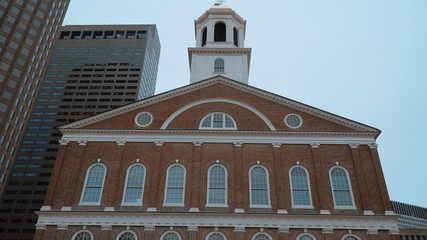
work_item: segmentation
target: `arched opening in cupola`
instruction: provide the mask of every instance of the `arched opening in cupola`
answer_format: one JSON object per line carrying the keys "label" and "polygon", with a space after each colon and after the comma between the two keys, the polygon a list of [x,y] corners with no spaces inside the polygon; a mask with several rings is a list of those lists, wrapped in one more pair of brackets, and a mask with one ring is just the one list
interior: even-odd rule
{"label": "arched opening in cupola", "polygon": [[221,22],[219,22],[215,24],[214,37],[214,41],[217,42],[225,42],[226,40],[226,27],[225,23]]}
{"label": "arched opening in cupola", "polygon": [[207,37],[207,28],[205,27],[202,31],[202,47],[206,45]]}

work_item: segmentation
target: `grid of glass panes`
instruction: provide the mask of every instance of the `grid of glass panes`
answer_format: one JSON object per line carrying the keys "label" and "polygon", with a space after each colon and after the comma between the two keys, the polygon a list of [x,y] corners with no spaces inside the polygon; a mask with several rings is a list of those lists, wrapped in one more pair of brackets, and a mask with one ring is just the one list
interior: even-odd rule
{"label": "grid of glass panes", "polygon": [[346,236],[343,240],[359,240],[354,236],[348,235],[350,236]]}
{"label": "grid of glass panes", "polygon": [[219,72],[224,72],[224,60],[222,59],[216,59],[215,61],[214,72],[218,73]]}
{"label": "grid of glass panes", "polygon": [[202,122],[201,127],[201,128],[205,128],[224,129],[235,129],[235,124],[233,119],[229,116],[223,113],[212,113],[205,117]]}
{"label": "grid of glass panes", "polygon": [[226,172],[224,168],[220,166],[215,166],[210,169],[209,174],[209,204],[225,204],[226,202]]}
{"label": "grid of glass panes", "polygon": [[265,169],[261,167],[254,167],[251,171],[251,204],[256,205],[268,205],[269,203],[269,197],[267,179],[267,173]]}
{"label": "grid of glass panes", "polygon": [[207,240],[225,240],[225,239],[221,234],[217,233],[212,233],[214,234],[211,234]]}
{"label": "grid of glass panes", "polygon": [[167,190],[166,197],[166,203],[183,203],[184,185],[185,171],[183,167],[179,165],[175,165],[170,168],[168,174]]}
{"label": "grid of glass panes", "polygon": [[167,234],[163,236],[162,240],[180,240],[180,239],[177,233],[171,232],[167,233]]}
{"label": "grid of glass panes", "polygon": [[92,239],[91,235],[87,232],[81,232],[79,233],[75,236],[73,240],[92,240]]}
{"label": "grid of glass panes", "polygon": [[103,184],[105,172],[105,168],[102,164],[98,164],[91,167],[87,178],[86,186],[83,199],[83,202],[99,202],[100,200]]}
{"label": "grid of glass panes", "polygon": [[254,239],[255,240],[270,240],[270,239],[267,235],[263,234],[261,234],[257,235]]}
{"label": "grid of glass panes", "polygon": [[134,234],[130,232],[126,232],[122,234],[121,234],[118,240],[136,240],[136,238]]}
{"label": "grid of glass panes", "polygon": [[291,170],[291,179],[292,193],[293,205],[311,205],[310,200],[310,196],[309,192],[307,174],[305,170],[301,167],[296,167]]}
{"label": "grid of glass panes", "polygon": [[335,203],[336,206],[353,206],[352,198],[349,185],[347,173],[343,169],[339,167],[336,167],[331,170],[331,178],[333,191],[334,195]]}
{"label": "grid of glass panes", "polygon": [[125,194],[124,202],[127,203],[142,203],[143,190],[145,174],[145,168],[141,165],[134,165],[129,169]]}
{"label": "grid of glass panes", "polygon": [[314,238],[309,235],[305,234],[303,235],[302,235],[297,239],[300,240],[316,240]]}

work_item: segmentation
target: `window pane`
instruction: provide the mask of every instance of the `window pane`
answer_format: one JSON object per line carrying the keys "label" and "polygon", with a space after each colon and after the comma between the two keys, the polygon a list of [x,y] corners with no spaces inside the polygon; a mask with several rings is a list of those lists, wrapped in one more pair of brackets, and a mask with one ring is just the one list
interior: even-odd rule
{"label": "window pane", "polygon": [[270,240],[270,238],[266,235],[264,234],[260,234],[256,236],[254,240]]}
{"label": "window pane", "polygon": [[179,236],[175,233],[173,232],[169,232],[171,233],[167,233],[162,239],[163,240],[180,240]]}
{"label": "window pane", "polygon": [[90,168],[86,184],[86,187],[83,199],[83,202],[99,202],[100,200],[103,183],[105,171],[105,167],[102,165],[96,165]]}
{"label": "window pane", "polygon": [[267,205],[269,204],[268,197],[268,192],[267,177],[267,173],[265,169],[261,167],[254,167],[251,171],[251,188],[252,204],[257,205]]}
{"label": "window pane", "polygon": [[338,206],[353,206],[351,194],[349,186],[347,173],[341,168],[337,167],[336,167],[335,168],[331,170],[331,177],[332,185],[335,201],[335,205]]}
{"label": "window pane", "polygon": [[224,168],[219,166],[215,166],[210,169],[209,176],[209,203],[214,204],[225,204],[226,202],[225,196],[226,194],[226,173]]}
{"label": "window pane", "polygon": [[143,166],[141,165],[136,165],[131,167],[128,174],[127,184],[125,193],[125,197],[124,202],[131,203],[141,203],[142,201],[143,188],[144,184],[145,170]]}
{"label": "window pane", "polygon": [[291,174],[291,182],[292,188],[293,204],[296,205],[310,205],[310,198],[308,184],[307,176],[306,172],[303,168],[299,167],[296,167],[292,169]]}
{"label": "window pane", "polygon": [[210,235],[208,239],[209,240],[225,240],[225,239],[222,235],[218,233],[213,233],[215,234]]}
{"label": "window pane", "polygon": [[183,167],[178,165],[175,165],[169,169],[168,176],[167,188],[166,199],[166,203],[182,203],[183,201],[184,185],[185,172]]}

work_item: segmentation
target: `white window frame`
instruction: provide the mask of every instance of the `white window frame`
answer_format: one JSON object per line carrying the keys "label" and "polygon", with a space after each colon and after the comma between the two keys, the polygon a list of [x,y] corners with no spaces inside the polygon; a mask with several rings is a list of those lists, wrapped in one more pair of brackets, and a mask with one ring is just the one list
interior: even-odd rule
{"label": "white window frame", "polygon": [[[173,206],[182,207],[184,206],[186,189],[186,169],[184,165],[180,164],[173,164],[169,166],[166,172],[165,193],[164,191],[164,201],[163,206]],[[169,171],[173,166],[177,166],[176,165],[183,167],[184,171],[183,189],[183,193],[182,202],[180,203],[167,203],[166,201],[167,197],[168,183],[169,175]]]}
{"label": "white window frame", "polygon": [[[207,200],[206,207],[228,207],[228,173],[227,168],[220,164],[215,164],[211,166],[210,166],[208,170],[207,183],[207,197],[206,202]],[[210,172],[213,167],[215,167],[218,166],[224,169],[225,173],[225,202],[224,204],[210,203],[209,202],[210,184]]]}
{"label": "white window frame", "polygon": [[[289,171],[290,190],[291,194],[292,204],[292,208],[303,209],[313,209],[314,207],[312,202],[311,187],[309,174],[308,170],[304,167],[300,165],[296,165],[292,167],[291,167]],[[309,198],[310,204],[308,205],[294,205],[294,200],[292,184],[292,177],[291,173],[294,168],[298,168],[298,167],[302,168],[305,172],[306,173],[308,189],[309,193]]]}
{"label": "white window frame", "polygon": [[181,235],[177,232],[175,231],[167,231],[161,235],[160,240],[164,240],[165,235],[167,235],[167,234],[172,232],[173,233],[177,234],[179,238],[179,240],[183,240],[182,239]]}
{"label": "white window frame", "polygon": [[[352,189],[352,183],[351,185],[350,175],[348,171],[344,167],[338,166],[332,166],[329,171],[329,175],[331,187],[334,204],[334,209],[342,209],[353,210],[357,209],[355,205],[354,197]],[[340,168],[345,171],[346,175],[347,175],[347,179],[349,187],[352,204],[351,206],[337,206],[336,203],[335,197],[333,184],[332,180],[331,173],[334,168]]]}
{"label": "white window frame", "polygon": [[313,240],[317,240],[316,237],[315,238],[312,234],[304,232],[304,233],[299,234],[297,238],[296,239],[296,240],[300,240],[301,237],[305,235],[307,235],[313,238]]}
{"label": "white window frame", "polygon": [[[146,177],[147,173],[146,167],[142,164],[140,163],[136,163],[131,165],[130,165],[127,170],[125,182],[123,194],[122,199],[122,206],[143,206],[143,198],[144,194]],[[144,169],[144,176],[142,190],[141,198],[141,202],[139,203],[133,203],[125,202],[125,196],[128,182],[130,169],[135,166],[138,166],[136,165],[142,166]]]}
{"label": "white window frame", "polygon": [[210,232],[206,237],[205,240],[209,240],[209,237],[214,234],[219,234],[225,239],[223,240],[227,240],[227,238],[222,232],[216,231],[212,231],[214,232]]}
{"label": "white window frame", "polygon": [[[224,74],[225,72],[225,61],[224,59],[219,57],[220,58],[216,58],[214,61],[214,66],[213,73],[216,74]],[[216,69],[216,64],[218,60],[222,60],[223,67],[223,71],[221,72],[214,71],[216,70],[215,67]]]}
{"label": "white window frame", "polygon": [[[253,165],[249,170],[249,186],[250,204],[249,208],[271,208],[271,202],[270,191],[269,176],[269,172],[267,168],[261,165]],[[253,204],[252,201],[252,181],[251,172],[255,167],[259,167],[263,168],[266,172],[267,187],[268,199],[268,204],[266,205]]]}
{"label": "white window frame", "polygon": [[360,237],[356,236],[358,235],[352,234],[347,234],[343,236],[342,239],[343,240],[345,240],[345,238],[351,236],[351,237],[355,237],[357,240],[361,240]]}
{"label": "white window frame", "polygon": [[75,237],[82,232],[86,232],[89,233],[90,237],[91,235],[92,240],[94,240],[94,237],[91,231],[85,230],[82,230],[78,231],[75,233],[73,235],[71,239],[71,240],[75,240]]}
{"label": "white window frame", "polygon": [[[203,117],[199,125],[199,129],[214,130],[237,130],[237,126],[236,122],[233,117],[223,112],[212,112]],[[213,115],[216,114],[222,114],[223,116],[223,121],[224,127],[220,128],[214,128],[213,125]],[[229,117],[232,121],[234,125],[234,127],[232,128],[226,128],[225,125],[225,116]],[[210,116],[211,116],[211,127],[202,127],[202,125],[205,119]]]}
{"label": "white window frame", "polygon": [[123,234],[128,232],[134,235],[135,239],[138,240],[137,234],[133,231],[129,230],[124,230],[122,231],[117,235],[116,240],[119,240],[120,236]]}
{"label": "white window frame", "polygon": [[[93,164],[87,169],[83,189],[82,191],[79,205],[84,206],[98,206],[100,205],[102,200],[103,190],[105,184],[105,180],[107,173],[107,168],[104,164],[100,163],[96,163],[94,164]],[[83,202],[84,196],[86,189],[87,182],[90,170],[97,165],[102,165],[105,169],[103,180],[102,184],[100,197],[98,202]]]}
{"label": "white window frame", "polygon": [[252,240],[256,240],[254,239],[259,235],[266,235],[270,240],[274,240],[273,239],[268,233],[264,232],[259,232],[255,234],[252,238]]}

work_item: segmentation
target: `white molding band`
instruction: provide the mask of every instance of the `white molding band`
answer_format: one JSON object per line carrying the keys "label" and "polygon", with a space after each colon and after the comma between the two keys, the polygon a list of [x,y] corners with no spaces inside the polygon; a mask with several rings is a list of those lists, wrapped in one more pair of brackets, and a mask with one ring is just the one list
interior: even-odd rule
{"label": "white molding band", "polygon": [[193,102],[189,104],[182,107],[173,113],[163,124],[160,128],[161,129],[166,129],[169,124],[180,114],[185,111],[191,108],[202,104],[209,103],[219,103],[217,102],[225,103],[229,103],[237,105],[245,108],[251,111],[263,120],[267,125],[270,129],[272,131],[276,131],[276,129],[268,118],[258,110],[247,104],[239,101],[229,99],[219,98],[211,98],[209,99],[205,99]]}
{"label": "white molding band", "polygon": [[397,222],[398,216],[392,216],[378,215],[372,216],[360,215],[356,216],[340,215],[317,215],[261,214],[206,213],[159,213],[137,212],[96,212],[92,211],[82,212],[63,212],[47,211],[41,212],[36,212],[39,217],[37,226],[59,225],[63,226],[82,225],[92,225],[94,224],[104,226],[159,226],[176,227],[180,226],[185,227],[215,227],[252,228],[268,228],[287,229],[291,228],[308,229],[337,229],[366,230],[373,235],[380,230],[388,230],[394,232],[398,231]]}

